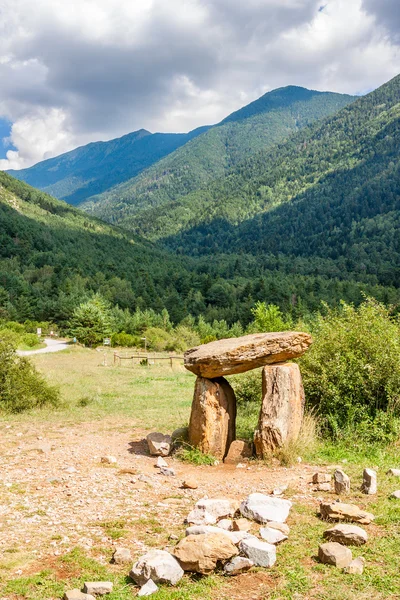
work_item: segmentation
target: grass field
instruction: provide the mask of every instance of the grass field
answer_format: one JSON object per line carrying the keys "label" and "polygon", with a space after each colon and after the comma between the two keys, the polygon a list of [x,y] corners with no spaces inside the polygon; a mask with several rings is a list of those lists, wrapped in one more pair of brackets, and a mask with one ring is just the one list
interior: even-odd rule
{"label": "grass field", "polygon": [[[285,477],[294,471],[299,480],[309,478],[310,469],[327,468],[339,465],[351,476],[352,490],[346,501],[353,502],[375,514],[375,522],[366,528],[370,539],[365,547],[352,549],[354,557],[361,555],[367,560],[364,575],[346,575],[340,570],[319,563],[316,558],[317,549],[327,525],[315,514],[319,496],[335,500],[334,493],[322,494],[309,487],[305,491],[289,487],[285,496],[293,499],[293,507],[289,521],[291,532],[288,541],[278,547],[278,561],[272,569],[255,571],[232,580],[217,574],[207,578],[186,576],[176,589],[165,587],[154,596],[155,600],[183,600],[200,598],[204,600],[258,599],[273,600],[336,600],[343,597],[347,600],[379,600],[400,598],[400,501],[389,499],[390,492],[400,488],[400,481],[386,475],[387,468],[400,466],[399,446],[386,449],[364,446],[356,440],[351,444],[319,443],[313,453],[302,455],[303,463],[290,469],[273,465],[254,464],[252,468],[266,477]],[[0,425],[24,427],[34,432],[36,425],[75,427],[91,422],[123,423],[124,419],[139,430],[160,430],[168,432],[188,422],[195,378],[181,366],[115,367],[112,363],[112,352],[108,352],[104,367],[104,353],[77,348],[73,348],[60,353],[34,356],[34,362],[50,381],[61,387],[63,403],[58,410],[35,411],[28,414],[0,416]],[[25,569],[23,549],[11,545],[0,549],[0,600],[46,600],[61,598],[66,587],[80,587],[84,580],[104,579],[113,581],[115,588],[108,600],[126,600],[134,595],[125,569],[108,565],[109,545],[99,541],[99,545],[89,550],[74,548],[40,565],[34,562],[32,567]],[[163,548],[168,541],[168,528],[158,513],[152,518],[113,520],[104,524],[106,535],[126,546],[136,539],[148,546]],[[363,467],[377,468],[379,484],[377,496],[367,497],[359,491]],[[0,484],[0,510],[12,499],[18,507],[18,493],[23,501],[23,478],[19,489],[4,491]],[[246,431],[257,416],[239,414],[239,431]],[[202,467],[197,473],[206,479],[215,477],[215,467]],[[151,509],[151,501],[143,499],[143,511]],[[244,482],[253,475],[244,470],[241,474]],[[183,535],[183,524],[175,533]],[[0,521],[0,533],[6,525]]]}

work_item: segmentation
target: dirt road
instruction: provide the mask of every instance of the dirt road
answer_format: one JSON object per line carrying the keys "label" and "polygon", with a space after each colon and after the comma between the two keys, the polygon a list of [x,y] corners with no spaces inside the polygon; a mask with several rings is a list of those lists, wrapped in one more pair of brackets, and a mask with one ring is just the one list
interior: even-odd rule
{"label": "dirt road", "polygon": [[37,350],[17,351],[17,354],[21,356],[27,356],[37,354],[56,352],[67,349],[69,345],[63,340],[56,339],[50,338],[45,338],[44,342],[46,343],[46,348],[42,348]]}

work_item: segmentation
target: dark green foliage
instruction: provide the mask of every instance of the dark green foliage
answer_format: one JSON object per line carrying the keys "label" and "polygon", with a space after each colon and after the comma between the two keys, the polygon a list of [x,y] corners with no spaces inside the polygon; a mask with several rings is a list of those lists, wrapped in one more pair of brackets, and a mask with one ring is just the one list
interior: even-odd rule
{"label": "dark green foliage", "polygon": [[112,325],[111,308],[105,300],[99,294],[95,296],[77,306],[72,315],[69,329],[70,335],[76,338],[82,344],[89,347],[93,347],[101,345],[106,337],[110,336],[112,332]]}
{"label": "dark green foliage", "polygon": [[15,347],[13,339],[3,333],[0,335],[0,411],[16,413],[31,409],[48,405],[56,407],[59,402],[59,393],[57,389],[50,386],[36,370],[34,366],[25,358],[18,357],[15,353]]}
{"label": "dark green foliage", "polygon": [[[298,87],[290,86],[267,93],[261,98],[231,115],[219,124],[186,144],[133,179],[122,184],[85,203],[82,208],[112,223],[117,223],[133,231],[138,231],[153,238],[164,237],[163,206],[204,186],[211,181],[226,174],[231,168],[258,151],[286,138],[292,133],[308,125],[318,119],[334,113],[354,100],[352,96],[312,91]],[[170,231],[168,215],[165,224]],[[152,224],[150,214],[157,218]],[[177,214],[176,217],[185,219],[184,215]]]}

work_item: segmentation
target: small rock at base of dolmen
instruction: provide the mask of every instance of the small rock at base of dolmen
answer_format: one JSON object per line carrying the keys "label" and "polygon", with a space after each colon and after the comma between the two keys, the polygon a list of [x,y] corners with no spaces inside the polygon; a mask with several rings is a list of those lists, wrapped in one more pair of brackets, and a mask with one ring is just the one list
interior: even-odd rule
{"label": "small rock at base of dolmen", "polygon": [[363,557],[359,557],[351,561],[349,566],[345,567],[344,572],[350,574],[362,574],[364,569],[365,564],[365,560]]}
{"label": "small rock at base of dolmen", "polygon": [[178,559],[181,566],[185,571],[197,572],[203,574],[207,574],[214,570],[218,561],[222,561],[227,560],[238,554],[238,550],[235,545],[228,537],[225,532],[211,533],[196,535],[190,535],[182,539],[177,545],[174,550],[174,556]]}
{"label": "small rock at base of dolmen", "polygon": [[400,469],[392,468],[387,471],[387,474],[393,476],[400,477]]}
{"label": "small rock at base of dolmen", "polygon": [[148,434],[146,438],[150,454],[152,455],[167,456],[170,454],[172,447],[172,439],[170,435],[166,435],[159,432],[153,432]]}
{"label": "small rock at base of dolmen", "polygon": [[351,545],[360,546],[366,543],[368,539],[368,535],[366,531],[360,527],[355,525],[345,524],[338,524],[333,527],[325,531],[323,535],[326,539],[330,541],[337,542],[344,545]]}
{"label": "small rock at base of dolmen", "polygon": [[352,553],[350,549],[336,542],[329,542],[320,545],[318,551],[318,556],[319,560],[323,563],[332,565],[338,568],[344,568],[349,566],[352,561]]}
{"label": "small rock at base of dolmen", "polygon": [[229,464],[236,464],[241,462],[245,459],[251,458],[253,455],[253,446],[251,443],[241,440],[235,440],[230,444],[227,456],[224,459],[224,463]]}
{"label": "small rock at base of dolmen", "polygon": [[112,559],[115,564],[123,564],[130,563],[132,562],[132,558],[131,551],[127,548],[121,547],[117,547],[114,552],[113,555]]}
{"label": "small rock at base of dolmen", "polygon": [[260,528],[260,534],[261,538],[270,544],[277,545],[282,542],[288,539],[288,536],[276,529],[267,527]]}
{"label": "small rock at base of dolmen", "polygon": [[241,552],[254,563],[255,566],[266,567],[272,567],[276,561],[276,547],[273,545],[253,537],[241,541],[239,547]]}
{"label": "small rock at base of dolmen", "polygon": [[74,589],[64,593],[63,600],[96,600],[94,596],[90,594],[87,594],[82,592],[78,589]]}
{"label": "small rock at base of dolmen", "polygon": [[133,566],[129,575],[138,585],[143,586],[150,578],[156,583],[167,583],[175,586],[182,577],[184,573],[178,562],[169,552],[162,550],[151,550],[140,558]]}
{"label": "small rock at base of dolmen", "polygon": [[223,570],[225,574],[233,576],[248,571],[255,564],[250,559],[240,556],[236,556],[227,563],[225,565]]}
{"label": "small rock at base of dolmen", "polygon": [[289,514],[292,503],[288,500],[278,498],[269,496],[259,493],[252,493],[240,504],[240,511],[243,516],[263,524],[267,523],[268,521],[285,522]]}
{"label": "small rock at base of dolmen", "polygon": [[313,475],[312,479],[312,483],[317,484],[330,483],[331,481],[331,475],[328,473],[324,473],[318,472]]}
{"label": "small rock at base of dolmen", "polygon": [[345,520],[362,524],[370,524],[374,519],[374,515],[365,511],[361,510],[357,505],[347,504],[340,502],[321,502],[320,507],[320,514],[323,519],[338,520]]}
{"label": "small rock at base of dolmen", "polygon": [[400,490],[397,490],[393,492],[390,496],[390,498],[396,499],[400,499]]}
{"label": "small rock at base of dolmen", "polygon": [[214,341],[188,350],[184,355],[184,366],[190,371],[201,377],[212,379],[218,377],[240,373],[270,364],[283,362],[301,356],[312,343],[312,337],[308,333],[287,331],[285,332],[273,332],[252,334],[236,338],[231,338]]}
{"label": "small rock at base of dolmen", "polygon": [[158,591],[158,586],[150,579],[140,589],[137,595],[138,596],[140,597],[149,596]]}
{"label": "small rock at base of dolmen", "polygon": [[172,440],[175,447],[177,447],[188,441],[188,427],[180,427],[173,431],[171,435]]}
{"label": "small rock at base of dolmen", "polygon": [[305,398],[302,380],[298,364],[293,363],[284,363],[265,366],[262,371],[262,400],[257,428],[254,433],[254,444],[257,457],[267,459],[277,448],[281,448],[286,442],[297,440],[301,428],[304,412]]}
{"label": "small rock at base of dolmen", "polygon": [[373,495],[377,493],[377,474],[375,470],[369,468],[365,468],[363,472],[363,481],[361,489],[364,494]]}
{"label": "small rock at base of dolmen", "polygon": [[85,582],[84,585],[83,590],[86,594],[90,594],[94,596],[101,595],[105,595],[111,593],[113,589],[113,582],[108,582],[102,581],[100,582]]}
{"label": "small rock at base of dolmen", "polygon": [[341,469],[337,469],[334,473],[334,483],[335,493],[339,495],[346,494],[350,492],[350,479],[345,472]]}

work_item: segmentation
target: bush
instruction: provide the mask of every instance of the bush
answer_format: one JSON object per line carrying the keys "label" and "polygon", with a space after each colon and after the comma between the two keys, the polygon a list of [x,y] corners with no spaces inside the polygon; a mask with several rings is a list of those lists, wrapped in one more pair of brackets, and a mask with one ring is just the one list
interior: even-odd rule
{"label": "bush", "polygon": [[156,327],[151,327],[144,332],[144,336],[147,340],[147,345],[148,349],[160,352],[165,350],[173,345],[173,338],[168,332],[163,329]]}
{"label": "bush", "polygon": [[40,343],[40,341],[37,335],[33,333],[27,333],[22,336],[21,341],[22,344],[30,348],[32,348],[36,346]]}
{"label": "bush", "polygon": [[339,309],[330,309],[325,306],[326,314],[318,316],[313,325],[312,332],[315,341],[310,350],[299,360],[304,383],[307,404],[317,412],[322,422],[323,430],[336,438],[350,435],[355,439],[357,435],[370,436],[371,441],[387,442],[397,436],[397,418],[399,414],[400,384],[400,333],[399,320],[392,318],[390,310],[374,300],[368,299],[357,308],[343,303]]}
{"label": "bush", "polygon": [[15,413],[30,409],[47,405],[56,406],[59,402],[59,391],[54,387],[50,386],[36,370],[34,366],[25,358],[19,357],[15,354],[15,346],[11,336],[4,335],[0,339],[0,410]]}
{"label": "bush", "polygon": [[74,337],[81,343],[89,347],[94,347],[102,344],[104,338],[111,335],[111,322],[110,305],[99,295],[97,294],[85,302],[80,304],[74,311],[72,317],[70,325],[70,334]]}
{"label": "bush", "polygon": [[140,347],[142,343],[140,337],[125,333],[124,331],[120,333],[113,333],[111,337],[111,345],[114,347],[118,346],[121,347]]}

